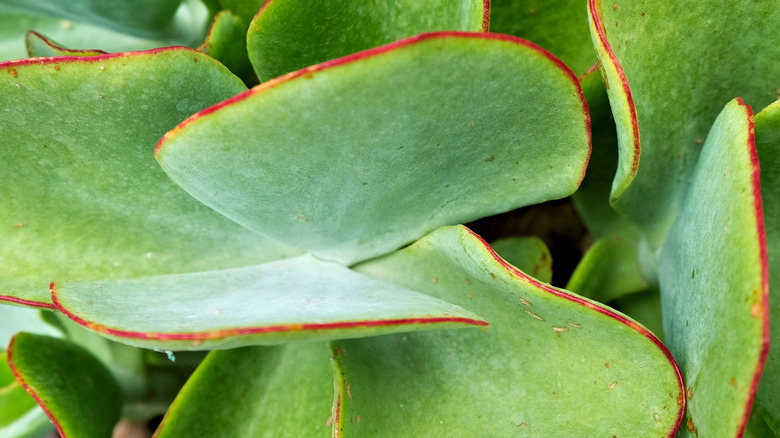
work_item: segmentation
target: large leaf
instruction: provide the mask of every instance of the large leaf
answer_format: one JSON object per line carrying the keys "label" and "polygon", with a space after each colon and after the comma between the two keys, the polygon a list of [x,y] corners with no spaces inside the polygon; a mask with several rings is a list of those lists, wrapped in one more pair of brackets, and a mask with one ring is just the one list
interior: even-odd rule
{"label": "large leaf", "polygon": [[489,8],[489,0],[430,0],[423,2],[415,0],[402,0],[374,2],[366,2],[362,0],[330,0],[326,2],[313,2],[306,0],[267,0],[250,24],[247,38],[250,59],[260,80],[267,80],[315,64],[386,44],[424,32],[441,31],[487,31]]}
{"label": "large leaf", "polygon": [[576,78],[559,61],[529,43],[509,36],[471,33],[427,34],[307,69],[261,85],[233,99],[191,117],[161,139],[155,156],[170,177],[196,198],[248,228],[305,249],[323,258],[351,263],[391,251],[442,225],[459,223],[571,194],[580,182],[589,153],[589,118]]}
{"label": "large leaf", "polygon": [[659,275],[666,342],[685,376],[689,400],[687,421],[683,436],[739,436],[744,429],[768,350],[768,272],[757,158],[754,146],[752,110],[738,98],[727,105],[716,121],[704,145],[682,213],[669,235],[660,255]]}
{"label": "large leaf", "polygon": [[640,225],[648,235],[653,247],[659,246],[683,206],[686,192],[704,138],[723,105],[736,96],[741,96],[748,104],[761,108],[779,97],[780,63],[773,61],[780,57],[780,37],[776,23],[780,22],[780,9],[772,1],[727,2],[708,0],[689,2],[660,1],[589,0],[591,30],[612,104],[619,135],[620,159],[612,193],[615,207]]}
{"label": "large leaf", "polygon": [[337,436],[518,436],[638,436],[673,436],[682,418],[685,396],[679,374],[670,354],[656,338],[640,325],[608,308],[537,281],[501,261],[484,243],[463,227],[449,227],[437,231],[403,250],[357,266],[359,271],[440,297],[485,315],[492,322],[488,330],[450,331],[405,334],[334,342],[334,353],[338,370]]}
{"label": "large leaf", "polygon": [[[766,236],[770,278],[780,279],[780,101],[777,101],[755,115],[756,145],[761,167],[761,190],[766,228]],[[766,421],[776,433],[780,433],[780,348],[773,347],[770,351],[756,397],[757,408],[764,416]],[[770,313],[775,319],[770,326],[772,339],[780,339],[780,323],[775,322],[780,315],[780,293],[774,292],[769,295]]]}
{"label": "large leaf", "polygon": [[104,282],[68,283],[52,286],[53,300],[59,309],[77,322],[112,339],[137,346],[173,350],[222,349],[248,345],[272,345],[299,339],[314,340],[369,336],[394,332],[445,327],[483,326],[488,325],[481,318],[456,306],[398,286],[356,273],[339,264],[320,261],[309,255],[246,268]]}
{"label": "large leaf", "polygon": [[159,168],[152,155],[154,145],[163,133],[191,114],[246,89],[242,83],[213,59],[184,47],[151,51],[77,58],[49,58],[0,63],[0,138],[4,139],[0,154],[0,264],[0,298],[18,303],[51,307],[47,284],[56,279],[90,280],[122,278],[251,265],[296,252],[266,240],[222,217],[196,201],[172,183]]}
{"label": "large leaf", "polygon": [[102,438],[110,435],[113,428],[120,415],[122,398],[120,389],[107,369],[87,351],[64,340],[38,335],[19,333],[13,338],[8,351],[8,362],[17,379],[42,407],[54,424],[62,437]]}
{"label": "large leaf", "polygon": [[325,438],[332,435],[332,406],[334,397],[333,374],[328,348],[325,343],[294,343],[276,347],[249,347],[225,351],[212,352],[184,387],[164,418],[155,436],[159,438],[190,436],[195,430],[201,436],[212,438],[255,437]]}
{"label": "large leaf", "polygon": [[490,0],[490,32],[510,34],[533,41],[556,55],[577,74],[585,73],[596,61],[596,56],[589,38],[589,29],[587,25],[587,12],[580,0]]}

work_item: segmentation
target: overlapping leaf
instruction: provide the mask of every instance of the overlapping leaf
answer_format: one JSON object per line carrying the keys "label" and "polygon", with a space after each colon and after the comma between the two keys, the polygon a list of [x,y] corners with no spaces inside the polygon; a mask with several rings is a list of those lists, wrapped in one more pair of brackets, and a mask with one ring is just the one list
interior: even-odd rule
{"label": "overlapping leaf", "polygon": [[[762,110],[755,117],[756,145],[761,167],[761,190],[766,228],[766,236],[770,279],[780,279],[780,100]],[[762,415],[763,419],[776,433],[780,433],[780,349],[773,346],[770,351],[756,396],[756,409]],[[769,294],[770,315],[780,315],[780,293],[774,292]],[[773,321],[770,325],[772,343],[780,338],[780,324]]]}
{"label": "overlapping leaf", "polygon": [[605,307],[541,283],[500,261],[481,240],[462,227],[449,227],[437,231],[403,250],[356,266],[359,271],[440,297],[485,315],[492,323],[486,331],[447,331],[405,334],[335,342],[334,351],[339,377],[336,418],[337,436],[512,436],[520,434],[535,436],[635,436],[638,430],[649,436],[673,436],[682,418],[685,396],[679,375],[669,353],[652,334],[629,319]]}
{"label": "overlapping leaf", "polygon": [[52,58],[0,63],[0,137],[4,139],[0,154],[0,254],[3,268],[0,278],[0,298],[18,303],[51,307],[48,284],[55,279],[89,280],[121,278],[250,265],[296,252],[251,233],[198,203],[171,182],[159,168],[152,155],[154,145],[163,133],[191,114],[246,89],[239,80],[211,58],[181,47],[145,52],[77,58]]}
{"label": "overlapping leaf", "polygon": [[333,372],[326,343],[293,343],[276,347],[254,347],[212,352],[184,387],[163,420],[155,436],[161,438],[186,436],[195,431],[211,438],[255,437],[324,438],[332,436]]}
{"label": "overlapping leaf", "polygon": [[662,298],[665,340],[681,369],[687,385],[688,413],[682,436],[739,436],[745,427],[768,349],[769,331],[768,274],[757,157],[754,143],[752,110],[738,98],[726,106],[716,121],[705,142],[682,213],[663,247],[660,258],[659,275]]}
{"label": "overlapping leaf", "polygon": [[121,391],[108,370],[87,351],[64,340],[40,335],[20,333],[13,338],[8,351],[8,362],[16,378],[21,384],[38,402],[55,425],[61,436],[66,438],[70,437],[99,438],[109,436],[121,412]]}
{"label": "overlapping leaf", "polygon": [[305,0],[267,0],[250,25],[247,38],[250,59],[260,80],[266,80],[319,63],[389,43],[424,32],[443,31],[487,31],[489,4],[488,0],[431,0],[424,2],[413,0],[398,0],[391,2],[366,2],[362,0],[332,0],[325,2],[312,2]]}
{"label": "overlapping leaf", "polygon": [[613,1],[589,0],[591,29],[615,116],[620,146],[620,159],[612,193],[615,207],[640,225],[647,234],[652,247],[659,246],[683,206],[686,191],[704,139],[724,104],[738,95],[749,104],[760,108],[778,98],[780,64],[773,61],[780,56],[780,37],[776,24],[780,19],[780,9],[771,2],[724,2],[713,0],[691,2]]}
{"label": "overlapping leaf", "polygon": [[309,255],[246,268],[105,282],[67,283],[52,286],[52,297],[58,308],[77,322],[112,339],[136,346],[172,350],[221,349],[247,345],[270,345],[302,339],[313,340],[368,336],[412,330],[487,325],[481,318],[456,306],[398,286],[356,273],[339,264],[320,261]]}
{"label": "overlapping leaf", "polygon": [[527,42],[507,36],[471,33],[427,34],[300,71],[262,85],[188,119],[161,139],[155,156],[169,176],[193,196],[251,230],[308,250],[320,257],[349,264],[391,251],[444,224],[454,224],[567,195],[577,189],[589,154],[589,121],[580,88],[572,74],[556,59]]}

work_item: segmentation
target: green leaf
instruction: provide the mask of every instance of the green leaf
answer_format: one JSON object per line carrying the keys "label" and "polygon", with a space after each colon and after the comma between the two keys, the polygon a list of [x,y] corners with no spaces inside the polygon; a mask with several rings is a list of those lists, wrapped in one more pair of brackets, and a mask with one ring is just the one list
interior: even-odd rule
{"label": "green leaf", "polygon": [[509,34],[533,41],[556,55],[577,74],[582,74],[595,64],[596,58],[590,38],[587,22],[587,12],[580,0],[490,0],[490,32]]}
{"label": "green leaf", "polygon": [[61,332],[44,321],[42,317],[42,310],[27,308],[24,307],[0,304],[0,351],[4,351],[14,334],[21,331],[56,336]]}
{"label": "green leaf", "polygon": [[0,353],[0,431],[23,416],[28,411],[33,409],[38,406],[35,401],[17,381],[7,361],[7,357],[5,352]]}
{"label": "green leaf", "polygon": [[239,16],[247,23],[251,21],[257,13],[265,0],[219,0],[220,6],[224,9],[230,10],[235,14]]}
{"label": "green leaf", "polygon": [[669,235],[660,255],[659,273],[666,343],[677,361],[685,378],[689,398],[687,426],[681,436],[739,436],[743,431],[767,353],[769,340],[768,275],[757,158],[754,143],[752,110],[739,98],[728,103],[716,121],[704,145],[682,213]]}
{"label": "green leaf", "polygon": [[490,245],[496,253],[509,263],[543,283],[550,283],[552,279],[552,269],[553,261],[549,250],[543,240],[537,237],[510,237],[500,239],[490,243]]}
{"label": "green leaf", "polygon": [[164,418],[156,434],[158,438],[190,436],[195,430],[199,435],[212,438],[255,437],[291,438],[330,437],[332,432],[333,372],[326,343],[294,343],[276,347],[247,347],[233,350],[212,352],[186,384]]}
{"label": "green leaf", "polygon": [[119,418],[122,405],[122,397],[120,389],[107,369],[87,351],[64,340],[21,332],[13,338],[8,351],[8,362],[18,381],[38,402],[53,422],[61,436],[66,437],[102,438],[111,435],[114,425]]}
{"label": "green leaf", "polygon": [[519,434],[543,437],[572,436],[636,436],[639,430],[645,436],[673,436],[682,417],[684,394],[680,377],[672,358],[660,342],[644,328],[611,309],[534,280],[501,261],[484,242],[463,227],[449,227],[437,231],[403,250],[357,266],[359,271],[449,300],[483,315],[492,323],[486,331],[467,330],[414,333],[334,342],[337,371],[337,431],[340,437],[363,436],[515,436]]}
{"label": "green leaf", "polygon": [[576,268],[567,284],[566,289],[600,302],[607,303],[623,296],[647,290],[651,285],[643,275],[640,263],[638,243],[634,240],[626,240],[620,237],[614,236],[596,241],[588,250]]}
{"label": "green leaf", "polygon": [[246,268],[115,281],[53,284],[52,297],[58,308],[75,321],[114,340],[140,347],[174,350],[223,349],[249,345],[273,345],[295,340],[322,340],[347,337],[358,337],[412,330],[487,325],[481,318],[456,306],[398,286],[356,273],[339,264],[320,261],[309,255]]}
{"label": "green leaf", "polygon": [[442,225],[459,223],[568,195],[577,189],[589,154],[589,121],[580,88],[570,71],[533,45],[513,37],[489,34],[438,33],[427,34],[321,65],[264,84],[188,119],[161,140],[155,156],[171,178],[196,198],[251,230],[308,250],[320,257],[349,264],[391,251]]}
{"label": "green leaf", "polygon": [[243,19],[227,10],[223,10],[216,14],[207,34],[205,41],[198,49],[202,52],[218,60],[247,83],[256,82],[252,67],[247,56],[246,39],[247,24]]}
{"label": "green leaf", "polygon": [[366,2],[362,0],[330,0],[326,2],[311,2],[307,0],[272,0],[266,2],[250,24],[247,39],[250,59],[259,78],[266,80],[315,64],[383,45],[424,32],[441,31],[486,31],[490,4],[484,0],[431,0],[423,2],[412,0],[398,0],[391,2]]}
{"label": "green leaf", "polygon": [[52,308],[47,285],[54,279],[83,280],[112,279],[246,266],[301,252],[255,235],[197,202],[170,181],[155,162],[152,153],[157,139],[187,116],[246,89],[243,84],[216,61],[196,51],[182,48],[167,48],[153,51],[77,58],[52,58],[0,63],[0,135],[5,142],[0,154],[0,258],[4,261],[0,279],[0,300]]}
{"label": "green leaf", "polygon": [[615,208],[638,224],[647,234],[651,247],[658,248],[683,207],[688,185],[705,137],[724,104],[736,96],[741,96],[748,104],[761,108],[780,97],[780,63],[767,61],[780,58],[780,38],[776,23],[780,22],[780,9],[772,2],[724,2],[717,0],[703,0],[694,2],[624,1],[589,0],[591,30],[615,116],[620,148],[620,159],[612,193]]}
{"label": "green leaf", "polygon": [[[780,279],[780,101],[777,101],[755,115],[756,145],[761,167],[761,192],[763,203],[764,221],[766,225],[766,239],[770,278]],[[780,348],[771,348],[756,396],[756,402],[761,408],[764,418],[776,433],[780,433]],[[776,323],[780,310],[780,294],[772,292],[769,296],[770,315],[775,319],[770,325],[772,339],[780,339],[780,324]]]}
{"label": "green leaf", "polygon": [[94,56],[107,54],[107,52],[96,49],[89,50],[79,49],[68,49],[57,43],[34,31],[28,31],[26,38],[26,43],[28,52],[31,57],[75,56]]}

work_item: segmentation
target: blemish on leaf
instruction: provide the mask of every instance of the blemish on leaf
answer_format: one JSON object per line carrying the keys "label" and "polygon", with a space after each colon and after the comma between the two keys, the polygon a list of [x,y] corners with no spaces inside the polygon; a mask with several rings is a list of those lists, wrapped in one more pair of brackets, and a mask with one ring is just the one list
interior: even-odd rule
{"label": "blemish on leaf", "polygon": [[326,423],[326,427],[327,425],[328,427],[332,425],[334,420],[333,421],[333,416],[331,415],[328,419]]}
{"label": "blemish on leaf", "polygon": [[204,342],[204,340],[200,339],[196,339],[191,341],[191,345],[196,346],[196,347],[202,345]]}
{"label": "blemish on leaf", "polygon": [[557,333],[566,332],[570,329],[567,327],[552,327],[553,331]]}
{"label": "blemish on leaf", "polygon": [[661,421],[661,417],[658,413],[654,413],[653,415],[654,419],[656,422],[660,422]]}
{"label": "blemish on leaf", "polygon": [[297,220],[303,222],[309,222],[309,221],[305,216],[301,215],[300,215],[296,217]]}
{"label": "blemish on leaf", "polygon": [[17,70],[15,69],[8,69],[8,73],[15,78],[19,77],[18,76]]}
{"label": "blemish on leaf", "polygon": [[545,320],[541,317],[527,310],[525,310],[526,313],[535,318],[541,321],[543,321]]}
{"label": "blemish on leaf", "polygon": [[686,392],[687,399],[690,400],[691,400],[693,396],[693,392],[692,388],[688,388]]}
{"label": "blemish on leaf", "polygon": [[351,388],[349,382],[345,381],[345,387],[347,396],[350,400],[352,398],[351,395]]}
{"label": "blemish on leaf", "polygon": [[439,280],[435,277],[433,277],[432,280],[433,283],[437,283],[438,281]]}
{"label": "blemish on leaf", "polygon": [[731,385],[735,388],[737,388],[737,383],[736,378],[732,377],[731,381],[730,382]]}
{"label": "blemish on leaf", "polygon": [[60,66],[56,65],[54,66],[54,70],[59,71],[61,69]]}
{"label": "blemish on leaf", "polygon": [[22,86],[18,83],[16,83],[15,86],[19,88]]}
{"label": "blemish on leaf", "polygon": [[763,315],[763,307],[761,302],[755,302],[751,308],[751,316],[755,318],[756,319],[761,319]]}
{"label": "blemish on leaf", "polygon": [[105,67],[103,66],[99,66],[99,69],[102,71],[106,70],[105,69]]}
{"label": "blemish on leaf", "polygon": [[527,426],[527,423],[523,422],[517,425],[519,427],[523,427]]}
{"label": "blemish on leaf", "polygon": [[576,328],[582,328],[582,325],[571,322],[568,322],[569,325]]}
{"label": "blemish on leaf", "polygon": [[467,286],[471,284],[470,283],[469,279],[465,279],[465,283]]}
{"label": "blemish on leaf", "polygon": [[494,161],[495,157],[492,155],[488,156],[485,160],[486,162],[490,162]]}
{"label": "blemish on leaf", "polygon": [[526,300],[522,298],[521,297],[521,301],[524,305],[529,306],[531,306],[531,303]]}
{"label": "blemish on leaf", "polygon": [[68,28],[69,30],[72,25],[72,23],[71,22],[67,20],[63,20],[60,24],[62,28],[67,30]]}
{"label": "blemish on leaf", "polygon": [[357,424],[358,423],[360,423],[361,419],[359,415],[356,415]]}
{"label": "blemish on leaf", "polygon": [[492,276],[490,277],[494,279],[496,278],[494,273],[491,272],[489,275]]}
{"label": "blemish on leaf", "polygon": [[17,223],[14,225],[16,228],[20,228],[24,226],[24,224],[22,223]]}
{"label": "blemish on leaf", "polygon": [[608,368],[609,368],[610,364],[609,363],[605,363],[605,367]]}
{"label": "blemish on leaf", "polygon": [[615,388],[617,384],[617,382],[613,382],[612,384],[608,385],[608,388],[611,390]]}
{"label": "blemish on leaf", "polygon": [[689,418],[686,423],[686,427],[688,431],[692,433],[694,431],[695,427],[694,423],[692,419],[693,418]]}
{"label": "blemish on leaf", "polygon": [[618,4],[617,3],[613,3],[613,11],[616,11],[618,7]]}

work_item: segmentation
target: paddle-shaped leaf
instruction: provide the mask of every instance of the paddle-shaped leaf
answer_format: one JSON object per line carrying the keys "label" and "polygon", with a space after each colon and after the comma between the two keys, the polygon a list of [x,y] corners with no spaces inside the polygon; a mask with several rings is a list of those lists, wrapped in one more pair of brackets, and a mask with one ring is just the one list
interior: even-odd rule
{"label": "paddle-shaped leaf", "polygon": [[704,145],[682,213],[669,235],[660,255],[659,275],[666,342],[685,376],[689,401],[686,427],[682,436],[739,436],[744,429],[768,349],[768,274],[757,157],[754,144],[752,111],[740,98],[727,104],[716,121]]}
{"label": "paddle-shaped leaf", "polygon": [[299,339],[314,340],[367,336],[404,331],[448,327],[487,326],[481,318],[459,307],[398,286],[354,272],[339,264],[320,261],[309,255],[245,268],[104,282],[52,284],[52,298],[59,309],[77,322],[114,340],[136,346],[171,350],[222,349],[248,345],[272,345]]}
{"label": "paddle-shaped leaf", "polygon": [[489,0],[430,0],[423,2],[415,0],[400,0],[376,2],[366,2],[362,0],[330,0],[326,2],[313,2],[306,0],[267,0],[250,24],[247,39],[250,59],[260,80],[267,80],[312,65],[389,43],[424,32],[443,31],[487,31],[489,8]]}
{"label": "paddle-shaped leaf", "polygon": [[355,267],[359,271],[446,299],[485,315],[492,324],[486,331],[467,330],[414,333],[334,342],[334,352],[339,373],[336,420],[337,436],[518,436],[636,436],[639,430],[645,436],[673,436],[682,418],[685,397],[680,377],[672,358],[660,342],[644,328],[608,308],[537,281],[501,261],[484,242],[463,227],[450,227],[438,230],[405,249]]}
{"label": "paddle-shaped leaf", "polygon": [[708,130],[724,105],[736,96],[742,96],[748,104],[761,108],[780,97],[780,63],[773,62],[780,57],[780,35],[777,31],[780,9],[772,2],[724,2],[717,0],[686,2],[663,1],[589,0],[591,30],[615,116],[620,147],[620,159],[612,193],[615,208],[642,226],[654,248],[659,246],[683,206],[689,181]]}
{"label": "paddle-shaped leaf", "polygon": [[264,84],[188,119],[161,139],[155,156],[169,176],[193,196],[251,230],[306,249],[320,257],[349,264],[391,251],[442,225],[459,223],[572,194],[581,180],[589,153],[589,120],[579,84],[569,70],[548,53],[523,40],[495,34],[437,33],[427,34],[306,69]]}
{"label": "paddle-shaped leaf", "polygon": [[326,438],[332,435],[332,408],[334,396],[333,371],[330,361],[330,353],[325,343],[293,343],[275,347],[250,347],[210,353],[184,387],[164,418],[155,436],[159,438],[188,436],[194,431],[211,438],[256,437],[281,438]]}
{"label": "paddle-shaped leaf", "polygon": [[[761,167],[761,191],[766,228],[766,238],[770,279],[780,279],[780,101],[776,101],[755,116],[756,145]],[[757,406],[753,409],[760,411],[766,421],[776,433],[780,432],[780,348],[773,347],[770,351],[756,396]],[[770,307],[770,315],[774,315],[775,320],[770,324],[772,340],[780,339],[780,323],[775,322],[780,314],[780,293],[774,292],[769,295]]]}
{"label": "paddle-shaped leaf", "polygon": [[212,59],[196,51],[180,48],[169,48],[152,51],[76,58],[47,58],[0,63],[0,137],[4,141],[0,154],[0,258],[3,268],[0,274],[0,299],[50,308],[49,283],[57,279],[89,280],[121,278],[225,268],[254,264],[297,253],[280,244],[272,243],[235,224],[197,202],[170,181],[159,168],[152,155],[155,143],[166,131],[191,114],[246,89],[238,79]]}
{"label": "paddle-shaped leaf", "polygon": [[67,341],[50,337],[25,333],[19,333],[13,339],[8,350],[8,362],[16,378],[35,399],[48,415],[62,437],[102,438],[110,435],[113,428],[120,415],[122,403],[122,397],[120,389],[108,370],[87,351]]}

